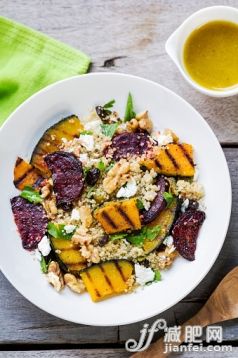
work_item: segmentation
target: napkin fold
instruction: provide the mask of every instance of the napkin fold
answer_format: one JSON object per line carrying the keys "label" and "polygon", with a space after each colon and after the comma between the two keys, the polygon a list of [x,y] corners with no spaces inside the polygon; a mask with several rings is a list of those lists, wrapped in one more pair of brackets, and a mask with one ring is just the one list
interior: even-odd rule
{"label": "napkin fold", "polygon": [[44,87],[57,81],[76,75],[86,73],[90,63],[90,58],[85,54],[43,34],[6,18],[0,17],[0,126],[5,121],[14,109],[30,96]]}

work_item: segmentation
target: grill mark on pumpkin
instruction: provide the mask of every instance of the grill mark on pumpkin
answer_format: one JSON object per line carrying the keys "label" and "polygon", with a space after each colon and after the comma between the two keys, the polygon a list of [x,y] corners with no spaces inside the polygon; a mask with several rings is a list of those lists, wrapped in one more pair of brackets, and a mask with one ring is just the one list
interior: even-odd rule
{"label": "grill mark on pumpkin", "polygon": [[126,211],[125,213],[121,207],[119,207],[115,209],[117,210],[117,211],[121,216],[130,226],[130,227],[134,228],[135,226],[131,219],[130,218],[126,213]]}
{"label": "grill mark on pumpkin", "polygon": [[18,157],[16,161],[15,167],[18,167],[23,161],[23,159],[19,157]]}
{"label": "grill mark on pumpkin", "polygon": [[19,179],[15,180],[14,181],[14,185],[17,186],[25,179],[26,179],[26,178],[29,174],[30,173],[34,171],[34,168],[33,167],[31,168],[24,173]]}
{"label": "grill mark on pumpkin", "polygon": [[119,264],[117,263],[119,262],[115,262],[115,265],[120,274],[123,281],[126,282],[127,281]]}
{"label": "grill mark on pumpkin", "polygon": [[88,273],[90,272],[85,271],[85,273],[89,281],[91,282],[97,297],[100,298],[101,298],[101,296],[99,292],[95,286],[94,285],[93,279],[92,278],[90,274]]}
{"label": "grill mark on pumpkin", "polygon": [[104,269],[103,265],[99,265],[100,268],[105,278],[105,279],[109,286],[112,290],[113,292],[115,291],[109,277],[107,275],[106,271]]}
{"label": "grill mark on pumpkin", "polygon": [[165,153],[169,159],[172,163],[175,168],[178,169],[179,169],[179,165],[176,160],[173,156],[166,147],[165,149]]}
{"label": "grill mark on pumpkin", "polygon": [[105,221],[107,221],[108,224],[115,229],[116,229],[118,228],[114,221],[112,219],[108,214],[107,212],[103,211],[102,213],[102,217],[103,217]]}
{"label": "grill mark on pumpkin", "polygon": [[188,161],[193,168],[195,166],[193,160],[190,156],[188,152],[185,147],[181,144],[178,144],[179,147]]}
{"label": "grill mark on pumpkin", "polygon": [[156,158],[155,161],[156,164],[161,171],[163,167],[159,160]]}

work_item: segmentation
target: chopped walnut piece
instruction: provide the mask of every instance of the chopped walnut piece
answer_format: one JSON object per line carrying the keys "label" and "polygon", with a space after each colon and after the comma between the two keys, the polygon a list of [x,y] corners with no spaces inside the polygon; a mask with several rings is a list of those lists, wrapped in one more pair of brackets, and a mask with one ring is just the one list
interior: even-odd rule
{"label": "chopped walnut piece", "polygon": [[152,129],[153,125],[148,113],[148,111],[145,111],[136,115],[136,118],[138,122],[138,125],[140,129],[148,131],[150,133]]}
{"label": "chopped walnut piece", "polygon": [[91,243],[92,239],[92,238],[87,229],[86,227],[81,226],[79,227],[78,227],[73,235],[72,239],[71,239],[74,244],[78,245],[89,245]]}
{"label": "chopped walnut piece", "polygon": [[48,269],[47,277],[48,281],[55,289],[55,290],[59,292],[64,287],[64,283],[63,276],[59,267],[59,265],[57,262],[53,261],[51,262],[50,263]]}
{"label": "chopped walnut piece", "polygon": [[67,274],[64,275],[64,281],[67,286],[73,291],[80,294],[81,293],[85,291],[85,286],[82,280],[78,278],[77,278],[72,274],[67,273]]}
{"label": "chopped walnut piece", "polygon": [[130,170],[130,165],[126,159],[123,159],[116,163],[113,167],[108,173],[106,177],[103,182],[103,187],[106,193],[110,194],[112,193],[119,187],[120,187],[127,182],[128,177],[127,175]]}
{"label": "chopped walnut piece", "polygon": [[84,226],[88,228],[89,227],[92,225],[93,219],[90,208],[89,206],[81,206],[79,209],[79,215],[83,225]]}

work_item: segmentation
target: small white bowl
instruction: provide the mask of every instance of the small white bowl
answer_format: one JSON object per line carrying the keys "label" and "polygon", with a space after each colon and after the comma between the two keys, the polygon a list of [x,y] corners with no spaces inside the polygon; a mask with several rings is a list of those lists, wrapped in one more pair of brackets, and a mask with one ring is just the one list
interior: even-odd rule
{"label": "small white bowl", "polygon": [[183,22],[174,32],[169,38],[166,43],[165,48],[168,54],[177,66],[183,76],[189,84],[202,93],[210,96],[217,97],[226,97],[236,95],[238,94],[238,85],[231,89],[217,91],[215,90],[211,90],[201,86],[190,77],[185,68],[183,62],[183,50],[184,44],[186,40],[192,31],[197,28],[208,22],[218,20],[223,20],[232,22],[238,24],[238,9],[232,7],[224,6],[214,6],[202,9],[192,15]]}

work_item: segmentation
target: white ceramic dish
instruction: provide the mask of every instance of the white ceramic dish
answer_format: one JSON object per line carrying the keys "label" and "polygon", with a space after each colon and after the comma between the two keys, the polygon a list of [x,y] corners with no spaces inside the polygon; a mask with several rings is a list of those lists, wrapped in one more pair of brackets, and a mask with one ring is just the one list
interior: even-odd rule
{"label": "white ceramic dish", "polygon": [[[101,73],[81,76],[62,81],[50,86],[31,97],[12,114],[0,131],[0,176],[0,236],[1,240],[0,265],[2,272],[19,292],[35,305],[55,316],[78,323],[93,325],[120,325],[142,320],[155,315],[171,307],[194,289],[209,271],[222,247],[229,223],[231,204],[231,187],[229,173],[223,152],[215,136],[203,118],[184,100],[169,90],[153,82],[133,76],[120,74],[105,74]],[[91,301],[88,294],[78,295],[73,293],[67,289],[59,294],[48,284],[45,278],[40,272],[39,262],[33,260],[32,256],[22,248],[21,241],[16,229],[10,206],[9,199],[17,193],[13,185],[13,168],[17,155],[29,160],[33,148],[45,129],[55,122],[67,115],[74,113],[84,116],[94,105],[104,103],[113,98],[116,100],[116,107],[120,113],[124,114],[126,100],[129,90],[133,95],[137,112],[148,109],[155,124],[158,128],[171,128],[178,134],[181,139],[193,144],[195,148],[197,161],[200,169],[200,180],[204,185],[206,194],[207,217],[199,236],[195,262],[189,262],[181,258],[177,259],[171,269],[166,272],[162,273],[162,281],[157,284],[150,285],[140,292],[116,297],[96,304]]]}
{"label": "white ceramic dish", "polygon": [[225,6],[214,6],[202,9],[193,14],[183,22],[173,34],[169,38],[166,43],[165,48],[168,54],[174,62],[185,79],[189,84],[202,93],[210,96],[217,97],[225,97],[232,96],[238,94],[238,85],[231,89],[224,90],[218,91],[207,89],[201,86],[196,82],[192,79],[186,70],[183,63],[183,50],[184,44],[186,40],[192,31],[208,22],[217,20],[221,20],[230,21],[238,24],[238,9],[233,7]]}

